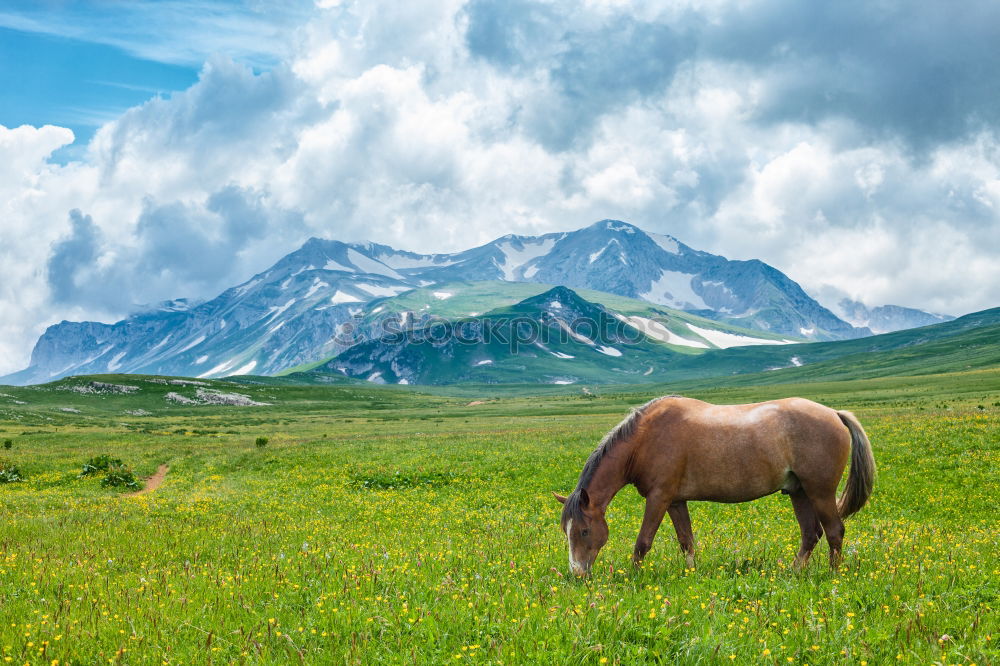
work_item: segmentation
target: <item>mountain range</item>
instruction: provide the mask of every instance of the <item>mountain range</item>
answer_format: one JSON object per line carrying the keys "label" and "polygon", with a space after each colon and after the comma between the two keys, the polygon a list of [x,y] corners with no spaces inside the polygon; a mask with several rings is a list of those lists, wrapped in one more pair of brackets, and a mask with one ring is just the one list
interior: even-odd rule
{"label": "mountain range", "polygon": [[925,312],[921,310],[894,305],[887,305],[870,308],[860,302],[849,299],[842,299],[837,306],[838,314],[846,321],[858,327],[867,328],[876,334],[885,333],[912,328],[921,327],[953,320],[952,316]]}
{"label": "mountain range", "polygon": [[[467,251],[447,254],[417,254],[374,243],[351,243],[313,238],[263,272],[203,303],[176,299],[134,314],[114,324],[64,321],[48,328],[35,345],[28,368],[0,379],[9,384],[38,383],[74,374],[137,373],[213,377],[247,374],[274,374],[311,364],[320,366],[336,356],[352,377],[379,372],[383,381],[412,379],[389,368],[360,370],[379,344],[388,317],[395,317],[395,326],[418,331],[434,321],[454,322],[482,315],[494,320],[520,307],[529,319],[541,317],[553,294],[532,302],[553,286],[570,287],[555,299],[588,314],[620,321],[637,317],[626,325],[641,332],[643,353],[690,355],[726,346],[851,339],[872,335],[871,327],[852,325],[815,301],[787,276],[761,261],[735,261],[691,248],[670,236],[648,233],[625,222],[605,220],[576,231],[535,236],[506,236]],[[637,351],[634,359],[613,360],[624,374],[640,376],[655,364]],[[484,381],[497,380],[500,365],[483,364],[474,375]],[[418,354],[398,348],[393,352],[397,366],[416,363]],[[878,308],[864,322],[883,325]],[[613,358],[605,354],[596,370],[604,369]],[[935,316],[906,309],[907,317]],[[578,340],[566,344],[582,344],[592,352],[594,346]]]}

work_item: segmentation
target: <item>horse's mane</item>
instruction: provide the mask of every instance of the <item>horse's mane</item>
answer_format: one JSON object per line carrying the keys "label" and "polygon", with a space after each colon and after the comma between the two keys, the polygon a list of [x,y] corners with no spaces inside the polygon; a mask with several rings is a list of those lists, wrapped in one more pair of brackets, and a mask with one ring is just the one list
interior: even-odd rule
{"label": "horse's mane", "polygon": [[576,488],[566,499],[562,516],[562,521],[564,525],[568,519],[578,520],[583,518],[581,503],[581,491],[588,487],[594,474],[607,454],[619,443],[628,439],[634,434],[644,412],[652,405],[660,400],[667,398],[680,397],[672,395],[655,398],[637,408],[633,408],[628,415],[609,432],[605,436],[589,457],[582,470]]}

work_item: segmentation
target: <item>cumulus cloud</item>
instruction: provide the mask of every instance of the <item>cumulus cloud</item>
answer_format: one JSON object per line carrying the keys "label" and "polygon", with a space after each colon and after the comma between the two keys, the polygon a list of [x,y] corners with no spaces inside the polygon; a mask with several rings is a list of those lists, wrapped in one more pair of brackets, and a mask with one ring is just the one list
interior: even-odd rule
{"label": "cumulus cloud", "polygon": [[285,60],[263,72],[220,55],[210,58],[193,87],[129,110],[96,133],[84,161],[55,167],[45,157],[73,137],[60,127],[0,129],[0,254],[7,264],[0,295],[8,319],[0,325],[0,373],[24,366],[32,340],[44,325],[62,318],[115,318],[135,304],[183,296],[208,297],[248,277],[313,235],[350,240],[369,239],[423,252],[462,249],[506,233],[536,233],[574,228],[605,217],[627,219],[651,231],[671,233],[692,246],[736,258],[760,258],[780,268],[829,305],[846,295],[873,305],[892,303],[958,314],[997,305],[992,287],[1000,280],[1000,146],[996,100],[1000,71],[988,67],[1000,27],[994,3],[966,2],[962,12],[929,3],[898,8],[876,3],[845,2],[822,7],[785,0],[695,2],[419,0],[404,4],[376,1],[321,3],[292,35]]}
{"label": "cumulus cloud", "polygon": [[720,58],[749,63],[760,71],[761,95],[756,117],[771,122],[790,120],[812,123],[825,118],[844,117],[879,136],[904,138],[914,149],[931,150],[940,142],[956,140],[987,127],[995,127],[1000,117],[995,101],[999,80],[990,69],[986,55],[997,39],[1000,22],[1000,6],[991,2],[964,3],[960,12],[948,4],[928,3],[919,6],[853,1],[812,5],[786,0],[769,0],[734,6],[724,22],[706,33],[706,51]]}
{"label": "cumulus cloud", "polygon": [[[74,209],[70,212],[71,234],[54,244],[47,265],[47,275],[53,299],[56,303],[75,303],[81,301],[82,292],[87,291],[95,286],[83,273],[93,267],[99,251],[98,231],[91,218]],[[116,292],[107,289],[105,284],[99,291],[107,291],[109,296],[113,296]]]}
{"label": "cumulus cloud", "polygon": [[165,294],[178,293],[203,295],[223,290],[262,266],[257,262],[273,260],[270,256],[261,257],[259,243],[272,228],[297,237],[304,233],[299,214],[270,210],[263,193],[228,185],[199,203],[172,202],[159,205],[149,197],[145,199],[129,244],[114,243],[105,237],[91,216],[74,209],[69,213],[70,233],[53,244],[47,263],[46,276],[53,303],[95,308],[107,312],[122,312],[163,299]]}
{"label": "cumulus cloud", "polygon": [[465,8],[464,15],[468,22],[466,40],[469,52],[517,76],[538,78],[546,84],[514,110],[515,119],[532,138],[551,150],[565,150],[578,141],[585,140],[597,119],[614,109],[620,109],[645,96],[662,92],[672,79],[676,66],[690,54],[693,40],[664,22],[642,20],[630,12],[580,16],[574,5],[533,2],[496,2],[492,0],[475,0]]}

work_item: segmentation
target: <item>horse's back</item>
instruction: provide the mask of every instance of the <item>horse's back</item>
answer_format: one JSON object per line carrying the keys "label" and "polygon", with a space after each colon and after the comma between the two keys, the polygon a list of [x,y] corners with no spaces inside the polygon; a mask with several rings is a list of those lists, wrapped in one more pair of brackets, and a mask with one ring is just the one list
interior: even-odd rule
{"label": "horse's back", "polygon": [[710,435],[717,432],[743,431],[751,435],[775,437],[784,437],[800,433],[805,437],[835,433],[841,436],[846,430],[836,411],[819,403],[807,399],[795,397],[755,403],[727,405],[718,405],[695,399],[670,396],[657,401],[649,415],[652,421],[669,422],[690,431],[694,435]]}
{"label": "horse's back", "polygon": [[793,481],[792,477],[826,485],[838,482],[850,452],[850,435],[835,410],[806,399],[793,398],[739,405],[717,405],[689,398],[666,398],[657,402],[646,429],[651,449],[650,459],[670,460],[684,471],[674,480],[679,495],[692,499],[712,499],[720,501],[745,501],[777,491]]}

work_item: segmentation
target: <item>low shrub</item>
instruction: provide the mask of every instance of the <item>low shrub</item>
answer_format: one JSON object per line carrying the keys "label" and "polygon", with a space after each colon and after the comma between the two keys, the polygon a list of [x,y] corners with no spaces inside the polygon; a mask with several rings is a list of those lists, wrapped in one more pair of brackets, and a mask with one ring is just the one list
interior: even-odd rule
{"label": "low shrub", "polygon": [[82,477],[107,471],[113,466],[123,466],[122,460],[105,455],[94,456],[84,463],[80,476]]}
{"label": "low shrub", "polygon": [[0,457],[0,483],[6,483],[19,482],[23,480],[18,467],[14,462],[8,459]]}
{"label": "low shrub", "polygon": [[138,490],[140,485],[133,472],[129,466],[121,464],[120,461],[116,464],[112,464],[108,467],[106,476],[101,481],[101,487],[110,487],[121,488],[129,490]]}
{"label": "low shrub", "polygon": [[13,446],[13,441],[10,439],[5,439],[3,443],[3,448],[6,450],[10,450]]}
{"label": "low shrub", "polygon": [[255,441],[255,445],[259,448],[266,447],[270,440],[266,437],[257,437]]}
{"label": "low shrub", "polygon": [[387,490],[396,490],[423,487],[423,488],[444,486],[450,484],[460,477],[456,474],[449,472],[400,472],[391,473],[378,473],[370,475],[353,475],[351,485],[357,488]]}

